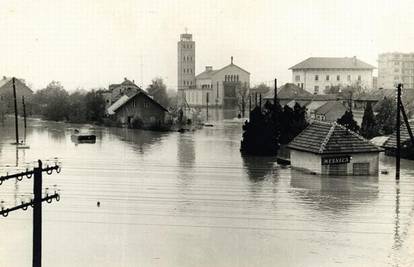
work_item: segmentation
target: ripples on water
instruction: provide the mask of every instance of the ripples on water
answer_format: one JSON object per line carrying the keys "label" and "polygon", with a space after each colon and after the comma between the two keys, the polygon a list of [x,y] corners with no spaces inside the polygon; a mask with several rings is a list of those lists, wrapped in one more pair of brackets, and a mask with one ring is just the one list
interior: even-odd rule
{"label": "ripples on water", "polygon": [[[29,122],[26,139],[31,149],[17,151],[11,144],[14,140],[14,128],[8,123],[0,127],[0,157],[1,173],[25,167],[27,162],[58,157],[63,163],[62,173],[44,177],[44,187],[60,188],[62,201],[44,205],[43,230],[43,266],[333,266],[408,266],[414,261],[413,248],[414,185],[413,181],[414,167],[411,161],[402,161],[402,181],[397,185],[393,179],[393,158],[381,157],[381,169],[386,168],[391,174],[375,177],[323,177],[304,174],[276,164],[274,158],[242,157],[239,152],[242,124],[228,120],[198,131],[185,133],[162,133],[114,128],[103,128],[84,125],[71,125],[33,120]],[[32,211],[11,212],[7,218],[0,218],[0,231],[2,238],[0,252],[0,266],[31,266],[31,229]],[[32,180],[26,179],[21,182],[7,181],[0,186],[0,198],[8,208],[31,196]],[[69,138],[74,127],[97,135],[97,144],[75,144]]]}

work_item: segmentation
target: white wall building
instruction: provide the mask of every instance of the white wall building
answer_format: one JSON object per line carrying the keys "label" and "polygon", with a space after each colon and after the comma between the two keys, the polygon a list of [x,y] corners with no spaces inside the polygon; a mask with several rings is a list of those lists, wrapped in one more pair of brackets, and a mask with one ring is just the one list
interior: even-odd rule
{"label": "white wall building", "polygon": [[246,86],[248,89],[250,85],[250,73],[233,63],[233,57],[231,57],[231,63],[223,68],[214,71],[212,66],[206,66],[205,71],[195,76],[196,84],[195,88],[189,88],[185,90],[185,97],[186,101],[189,106],[207,106],[207,94],[208,96],[208,101],[210,106],[217,106],[227,108],[233,108],[237,97],[238,86]]}
{"label": "white wall building", "polygon": [[350,58],[346,57],[345,58],[317,57],[311,57],[297,64],[290,68],[292,71],[292,83],[297,85],[314,94],[323,94],[324,90],[330,87],[339,85],[344,87],[355,84],[359,84],[366,89],[372,89],[373,85],[372,84],[373,79],[372,74],[375,67],[360,60],[355,57]]}
{"label": "white wall building", "polygon": [[414,88],[414,53],[405,53],[396,52],[392,53],[384,53],[379,55],[378,60],[378,88],[391,89],[395,88],[398,83],[403,83],[405,89],[410,89]]}

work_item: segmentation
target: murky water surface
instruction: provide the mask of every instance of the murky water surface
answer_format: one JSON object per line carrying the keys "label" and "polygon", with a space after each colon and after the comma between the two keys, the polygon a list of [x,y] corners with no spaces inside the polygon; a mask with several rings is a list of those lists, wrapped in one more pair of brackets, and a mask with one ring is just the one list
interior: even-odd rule
{"label": "murky water surface", "polygon": [[[228,120],[195,132],[179,133],[158,133],[145,131],[95,127],[36,121],[31,121],[25,137],[31,149],[18,151],[11,144],[14,140],[14,128],[10,122],[0,127],[0,174],[24,168],[35,160],[59,158],[63,164],[63,172],[44,177],[44,187],[60,189],[61,201],[43,205],[43,266],[274,266],[414,266],[414,162],[403,161],[401,183],[394,182],[394,158],[382,157],[380,169],[388,169],[389,173],[377,177],[325,177],[313,176],[278,166],[273,158],[242,158],[239,152],[242,124]],[[0,217],[0,266],[31,266],[32,248],[32,209],[15,211],[5,218]],[[31,197],[32,180],[25,179],[21,182],[5,181],[0,187],[0,200],[5,200],[4,207],[11,207]],[[76,144],[71,141],[71,132],[74,127],[97,135],[97,144]]]}

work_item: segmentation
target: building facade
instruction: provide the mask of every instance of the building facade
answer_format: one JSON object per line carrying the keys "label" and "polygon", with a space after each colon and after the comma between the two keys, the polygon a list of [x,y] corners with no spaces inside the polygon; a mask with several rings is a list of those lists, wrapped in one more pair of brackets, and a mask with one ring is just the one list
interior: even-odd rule
{"label": "building facade", "polygon": [[373,89],[373,78],[372,74],[375,67],[364,62],[354,57],[350,58],[322,57],[311,57],[297,64],[290,68],[292,71],[292,83],[297,85],[314,94],[323,94],[325,90],[330,88],[332,86],[341,86],[343,87],[355,85],[359,85],[366,89]]}
{"label": "building facade", "polygon": [[378,56],[378,88],[391,89],[395,88],[398,83],[403,83],[405,88],[410,89],[414,89],[414,53],[403,53],[395,52],[393,53],[383,53]]}
{"label": "building facade", "polygon": [[207,98],[209,105],[225,108],[234,108],[237,104],[239,90],[248,89],[250,85],[250,73],[233,63],[233,57],[231,57],[231,61],[229,65],[215,71],[212,66],[206,66],[205,71],[199,74],[195,77],[196,81],[196,86],[188,89],[185,92],[185,97],[187,104],[191,107],[199,107],[207,105]]}
{"label": "building facade", "polygon": [[185,91],[191,89],[195,87],[195,43],[192,39],[192,34],[185,33],[180,35],[180,40],[177,44],[177,63],[178,61],[177,70],[177,92],[178,106],[184,105],[185,101]]}

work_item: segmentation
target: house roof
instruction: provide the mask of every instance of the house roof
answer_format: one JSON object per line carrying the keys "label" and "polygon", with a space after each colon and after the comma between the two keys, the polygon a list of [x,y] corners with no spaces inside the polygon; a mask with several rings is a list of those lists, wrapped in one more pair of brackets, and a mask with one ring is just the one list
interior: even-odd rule
{"label": "house roof", "polygon": [[315,109],[315,114],[325,115],[326,114],[333,110],[339,110],[341,109],[345,111],[346,109],[342,102],[338,101],[329,101],[327,102],[321,106]]}
{"label": "house roof", "polygon": [[110,106],[108,107],[107,112],[109,115],[113,115],[117,109],[129,100],[129,97],[126,95],[124,95],[121,97]]}
{"label": "house roof", "polygon": [[[401,143],[403,143],[411,140],[406,126],[404,122],[400,127],[400,137]],[[396,139],[396,132],[394,132],[387,140],[383,145],[384,148],[396,148],[397,144]],[[413,133],[414,131],[414,120],[409,120],[409,124],[412,131]]]}
{"label": "house roof", "polygon": [[250,74],[249,72],[238,66],[235,64],[231,63],[226,66],[220,69],[216,70],[206,70],[201,73],[197,75],[196,74],[196,79],[206,79],[210,78],[216,74],[222,71],[227,68],[232,66],[237,68],[244,72],[247,72],[245,73]]}
{"label": "house roof", "polygon": [[[286,83],[277,89],[277,95],[278,99],[300,99],[304,98],[304,100],[309,100],[313,95],[307,91],[296,85],[292,83]],[[264,99],[273,99],[274,97],[274,90],[270,90],[264,97]]]}
{"label": "house roof", "polygon": [[113,108],[113,112],[117,112],[116,111],[124,106],[133,99],[141,95],[148,99],[156,105],[160,107],[162,109],[167,112],[169,112],[168,110],[155,100],[144,92],[142,91],[140,91],[131,96],[124,102],[119,105],[119,106],[114,109]]}
{"label": "house roof", "polygon": [[310,125],[288,144],[288,147],[293,150],[297,150],[317,154],[344,154],[378,152],[382,150],[356,133],[339,124],[319,121],[313,121]]}
{"label": "house roof", "polygon": [[[7,84],[12,80],[12,77],[8,77],[4,76],[3,77],[0,81],[0,89]],[[15,80],[17,83],[20,82],[20,84],[24,85],[29,91],[33,93],[33,92],[25,83],[20,80],[22,79],[16,78],[15,79]]]}
{"label": "house roof", "polygon": [[293,70],[302,69],[363,69],[370,70],[375,69],[375,67],[358,59],[355,57],[311,57],[293,66],[289,69]]}

